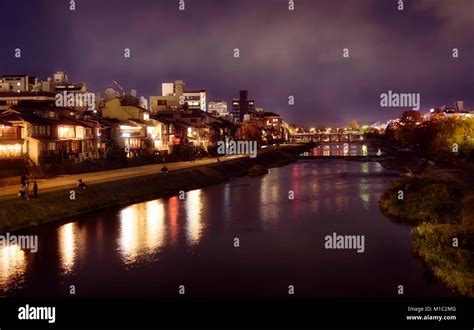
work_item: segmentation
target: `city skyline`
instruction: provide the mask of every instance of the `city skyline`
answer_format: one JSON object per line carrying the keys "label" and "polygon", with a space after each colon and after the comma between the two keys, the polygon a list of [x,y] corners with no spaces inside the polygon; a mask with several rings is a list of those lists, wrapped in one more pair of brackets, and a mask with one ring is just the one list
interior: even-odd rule
{"label": "city skyline", "polygon": [[0,328],[51,327],[175,328],[263,327],[383,328],[385,324],[393,328],[430,327],[454,329],[472,327],[474,301],[474,0],[0,0],[0,31],[5,35],[0,52],[0,299]]}
{"label": "city skyline", "polygon": [[[421,110],[443,105],[453,106],[454,101],[463,100],[467,110],[473,107],[471,92],[474,80],[469,74],[474,68],[472,57],[474,49],[471,43],[473,33],[468,29],[473,21],[470,1],[450,1],[405,3],[404,11],[397,10],[397,1],[367,2],[342,1],[335,4],[328,1],[295,1],[295,11],[290,11],[286,2],[263,1],[256,4],[249,1],[224,1],[220,3],[209,1],[186,2],[185,11],[179,11],[177,2],[141,1],[132,9],[126,4],[111,0],[96,2],[76,1],[76,11],[70,11],[66,1],[38,1],[8,4],[9,15],[0,24],[11,36],[0,51],[3,60],[0,69],[5,74],[30,74],[44,78],[57,70],[67,71],[72,81],[85,81],[92,91],[102,92],[116,79],[126,90],[135,89],[144,96],[160,95],[161,83],[181,79],[192,89],[206,89],[209,101],[223,99],[230,103],[242,89],[248,90],[258,107],[279,113],[290,123],[314,125],[344,125],[352,119],[371,122],[398,117],[406,108],[380,108],[380,94],[389,91],[421,93]],[[22,58],[13,57],[15,48],[22,49]],[[295,106],[287,105],[290,94],[295,97]],[[452,58],[452,48],[458,48],[459,58]],[[123,57],[125,47],[131,50],[130,58]],[[19,17],[24,17],[24,25],[14,24]],[[349,49],[349,58],[343,58],[343,48]],[[234,58],[234,48],[239,48],[240,58]],[[6,3],[1,2],[0,7],[6,12]],[[119,22],[130,23],[121,29]]]}

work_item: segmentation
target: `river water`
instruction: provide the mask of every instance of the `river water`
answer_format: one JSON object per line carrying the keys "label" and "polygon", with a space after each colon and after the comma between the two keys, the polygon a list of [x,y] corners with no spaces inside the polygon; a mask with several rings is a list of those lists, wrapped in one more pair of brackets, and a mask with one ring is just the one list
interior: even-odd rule
{"label": "river water", "polygon": [[[153,200],[125,207],[113,208],[44,225],[17,234],[39,235],[39,248],[37,254],[12,246],[0,248],[0,293],[4,296],[67,296],[72,284],[78,296],[177,296],[179,285],[184,285],[186,296],[283,296],[288,294],[288,286],[293,285],[297,296],[397,296],[397,285],[403,285],[405,296],[447,296],[452,295],[431,274],[423,263],[411,253],[410,226],[394,222],[380,213],[377,203],[380,196],[398,175],[375,162],[355,162],[331,159],[301,161],[279,168],[271,169],[269,174],[256,178],[237,178],[225,183],[187,192],[184,201],[177,196]],[[325,249],[325,237],[334,233],[341,235],[363,235],[365,247],[363,254],[351,249]]]}

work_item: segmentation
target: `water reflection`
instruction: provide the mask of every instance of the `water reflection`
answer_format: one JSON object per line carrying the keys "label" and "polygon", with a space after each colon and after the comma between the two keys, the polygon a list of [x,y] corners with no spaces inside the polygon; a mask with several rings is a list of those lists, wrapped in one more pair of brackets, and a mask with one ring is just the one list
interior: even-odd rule
{"label": "water reflection", "polygon": [[231,193],[231,185],[227,182],[224,187],[224,198],[223,202],[224,212],[224,220],[227,225],[230,221],[232,216],[232,212]]}
{"label": "water reflection", "polygon": [[363,178],[360,183],[359,186],[359,194],[361,201],[362,199],[363,207],[366,209],[370,208],[369,207],[370,197],[369,184],[367,179]]}
{"label": "water reflection", "polygon": [[202,213],[203,203],[201,194],[203,193],[201,189],[187,192],[186,197],[185,207],[186,215],[186,225],[187,241],[191,244],[197,244],[201,236],[203,227],[202,220]]}
{"label": "water reflection", "polygon": [[365,174],[368,174],[369,172],[369,164],[368,162],[365,162],[361,163],[361,172]]}
{"label": "water reflection", "polygon": [[[0,249],[0,296],[4,291],[7,296],[67,295],[63,285],[74,270],[74,282],[81,283],[81,294],[85,296],[162,296],[168,292],[174,292],[177,284],[193,282],[198,295],[252,295],[251,289],[255,283],[265,278],[265,290],[259,294],[281,295],[281,279],[296,276],[311,296],[360,296],[362,287],[365,293],[379,295],[393,295],[393,277],[401,277],[400,281],[410,283],[416,295],[436,295],[437,291],[423,278],[419,260],[415,259],[410,250],[411,240],[407,226],[401,226],[386,219],[379,212],[376,201],[378,194],[386,188],[392,176],[383,177],[385,170],[378,163],[362,163],[343,160],[301,162],[273,170],[268,175],[257,178],[240,178],[215,186],[188,192],[185,201],[176,196],[134,205],[120,209],[105,210],[83,216],[68,224],[47,224],[31,230],[47,246],[34,255],[15,247]],[[322,236],[335,231],[349,233],[364,233],[371,240],[360,262],[350,263],[346,257],[334,258],[323,250]],[[233,249],[228,239],[245,234],[245,243],[253,252],[216,258],[216,252],[221,250],[226,256]],[[250,266],[252,271],[244,278],[234,270]],[[317,265],[328,265],[335,272],[325,272]],[[295,190],[295,200],[288,200],[288,190]],[[279,253],[273,253],[266,247],[277,248]],[[382,259],[386,261],[381,269],[380,263]],[[185,269],[175,265],[186,265]],[[215,281],[225,277],[225,281]]]}
{"label": "water reflection", "polygon": [[146,208],[147,215],[146,228],[146,246],[148,250],[153,251],[160,247],[164,245],[165,241],[165,215],[164,206],[161,202],[157,201],[154,201],[147,203]]}
{"label": "water reflection", "polygon": [[359,142],[328,142],[326,143],[322,143],[315,147],[311,151],[302,153],[303,156],[360,156],[377,155],[376,150],[366,145]]}
{"label": "water reflection", "polygon": [[62,269],[66,273],[70,273],[73,269],[75,264],[76,258],[77,247],[75,235],[75,223],[72,222],[61,226],[58,229],[58,239],[60,258],[60,262]]}
{"label": "water reflection", "polygon": [[0,287],[7,286],[12,280],[22,276],[25,272],[27,263],[26,262],[25,252],[17,245],[1,246],[0,249]]}
{"label": "water reflection", "polygon": [[167,205],[167,211],[169,218],[169,229],[168,227],[169,234],[169,238],[170,244],[174,246],[177,244],[178,240],[179,224],[178,225],[179,209],[179,204],[180,202],[177,196],[176,196],[169,198]]}
{"label": "water reflection", "polygon": [[[370,188],[368,180],[366,178],[362,178],[360,183],[359,186],[359,195],[362,201],[364,208],[367,209],[369,208],[370,198]],[[369,174],[370,170],[369,162],[365,162],[360,164],[361,170],[361,172],[365,174]]]}
{"label": "water reflection", "polygon": [[[260,205],[259,209],[260,213],[260,218],[264,229],[268,229],[274,227],[277,223],[279,219],[280,205],[278,205],[279,195],[279,191],[280,185],[274,182],[269,175],[263,177],[260,187]],[[297,171],[292,174],[298,176]],[[288,192],[286,192],[286,198],[288,198]]]}
{"label": "water reflection", "polygon": [[125,264],[131,264],[136,262],[142,257],[151,255],[158,251],[160,247],[164,245],[166,229],[165,226],[165,212],[163,204],[161,200],[156,200],[148,202],[133,205],[123,209],[120,213],[120,222],[119,249],[122,259]]}

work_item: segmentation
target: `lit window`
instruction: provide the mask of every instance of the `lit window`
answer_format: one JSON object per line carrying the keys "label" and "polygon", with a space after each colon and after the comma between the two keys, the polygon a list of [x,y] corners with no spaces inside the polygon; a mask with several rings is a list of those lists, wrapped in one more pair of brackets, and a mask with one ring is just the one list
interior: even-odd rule
{"label": "lit window", "polygon": [[59,138],[74,138],[75,136],[75,132],[74,127],[66,126],[61,126],[58,128],[58,132]]}

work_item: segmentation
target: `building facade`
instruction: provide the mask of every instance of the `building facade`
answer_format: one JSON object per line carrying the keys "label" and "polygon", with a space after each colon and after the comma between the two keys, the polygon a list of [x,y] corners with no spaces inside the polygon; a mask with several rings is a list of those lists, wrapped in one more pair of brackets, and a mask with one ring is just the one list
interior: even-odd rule
{"label": "building facade", "polygon": [[203,89],[195,91],[186,91],[184,88],[185,83],[181,80],[177,80],[173,83],[162,83],[162,96],[150,96],[150,109],[153,114],[164,111],[183,109],[198,109],[203,111],[207,111],[207,102],[206,91]]}
{"label": "building facade", "polygon": [[234,98],[232,102],[232,113],[235,123],[243,123],[244,117],[244,115],[253,113],[255,110],[255,105],[254,100],[249,99],[248,96],[248,91],[246,90],[241,90],[239,93],[239,98],[237,99]]}

